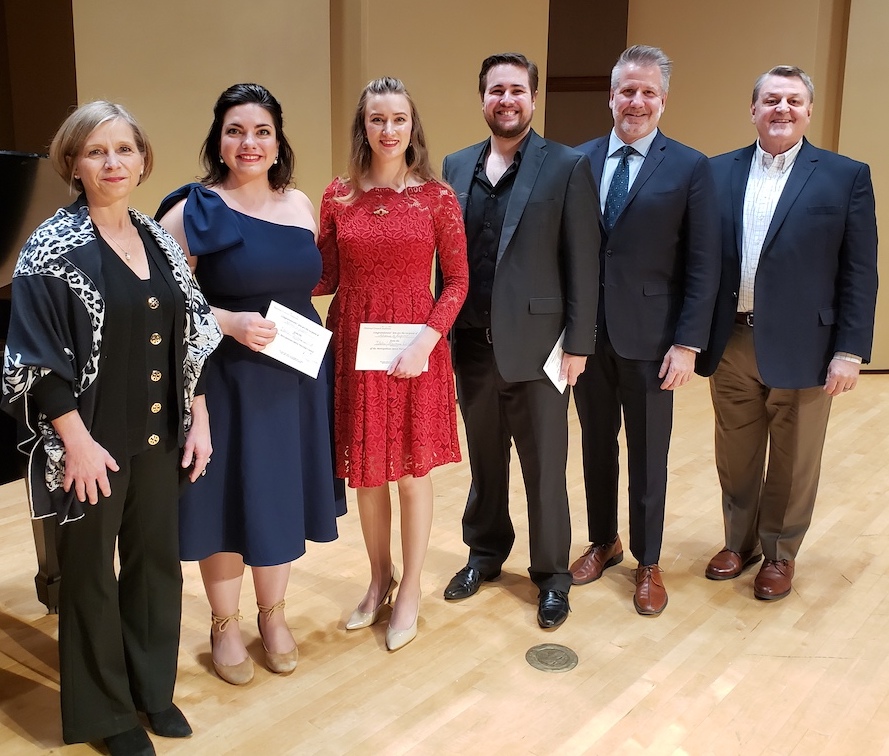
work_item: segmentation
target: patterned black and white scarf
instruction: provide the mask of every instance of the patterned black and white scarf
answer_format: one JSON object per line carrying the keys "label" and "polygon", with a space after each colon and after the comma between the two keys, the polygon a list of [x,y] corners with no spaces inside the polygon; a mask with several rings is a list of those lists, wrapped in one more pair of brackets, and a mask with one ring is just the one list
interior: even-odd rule
{"label": "patterned black and white scarf", "polygon": [[[28,477],[32,518],[57,515],[62,523],[83,517],[83,507],[72,491],[64,493],[64,445],[50,422],[34,408],[29,392],[36,381],[54,370],[73,387],[85,425],[90,427],[95,407],[94,386],[99,370],[106,305],[98,281],[99,246],[86,204],[82,198],[41,224],[24,245],[13,274],[13,313],[5,352],[2,383],[4,409],[17,418],[27,431],[18,448],[29,456]],[[193,277],[180,246],[159,224],[139,211],[129,209],[132,219],[147,229],[165,255],[174,278],[185,299],[183,379],[184,432],[190,427],[192,401],[203,364],[222,338],[219,327]]]}

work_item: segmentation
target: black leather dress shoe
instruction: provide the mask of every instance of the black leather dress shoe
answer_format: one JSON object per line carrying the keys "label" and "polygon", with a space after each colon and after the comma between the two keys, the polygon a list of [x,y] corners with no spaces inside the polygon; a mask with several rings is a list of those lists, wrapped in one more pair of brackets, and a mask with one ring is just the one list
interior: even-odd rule
{"label": "black leather dress shoe", "polygon": [[447,600],[458,600],[467,598],[475,594],[479,589],[481,582],[496,579],[500,574],[500,570],[492,574],[483,574],[478,570],[468,565],[462,569],[453,577],[444,591],[444,598]]}
{"label": "black leather dress shoe", "polygon": [[552,590],[547,591],[541,591],[539,595],[539,606],[537,618],[541,628],[549,629],[560,626],[566,619],[570,611],[567,592]]}
{"label": "black leather dress shoe", "polygon": [[154,733],[159,736],[171,738],[185,738],[192,735],[192,729],[182,712],[174,703],[169,708],[161,712],[155,713],[147,713],[147,717],[151,728]]}

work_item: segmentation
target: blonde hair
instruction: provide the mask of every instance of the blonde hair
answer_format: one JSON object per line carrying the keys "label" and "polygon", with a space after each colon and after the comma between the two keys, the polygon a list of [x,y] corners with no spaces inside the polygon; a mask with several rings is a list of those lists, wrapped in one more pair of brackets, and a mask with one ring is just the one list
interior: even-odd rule
{"label": "blonde hair", "polygon": [[370,98],[378,95],[395,94],[404,96],[409,103],[412,126],[410,143],[404,154],[408,174],[426,181],[437,180],[437,176],[431,166],[425,136],[415,103],[401,80],[391,77],[382,77],[368,82],[359,99],[352,127],[350,155],[347,174],[340,179],[349,186],[348,194],[337,197],[339,201],[348,203],[354,200],[359,191],[359,186],[369,173],[373,153],[366,136],[365,123],[365,111]]}
{"label": "blonde hair", "polygon": [[82,192],[84,187],[80,179],[74,177],[75,161],[91,133],[102,124],[112,120],[119,119],[125,122],[132,128],[137,149],[143,157],[144,165],[142,174],[139,180],[140,185],[150,175],[153,165],[153,152],[146,133],[129,111],[121,105],[102,100],[97,100],[80,106],[73,111],[60,126],[50,145],[49,154],[52,165],[65,182],[74,190]]}

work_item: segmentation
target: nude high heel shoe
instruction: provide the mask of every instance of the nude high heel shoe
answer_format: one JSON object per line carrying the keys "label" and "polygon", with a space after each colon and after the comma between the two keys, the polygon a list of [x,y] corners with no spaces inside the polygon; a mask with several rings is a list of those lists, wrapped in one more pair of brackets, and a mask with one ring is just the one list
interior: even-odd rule
{"label": "nude high heel shoe", "polygon": [[417,614],[412,625],[406,629],[400,630],[396,630],[389,626],[386,633],[386,646],[389,651],[395,651],[405,646],[417,637],[419,613],[419,603],[418,601]]}
{"label": "nude high heel shoe", "polygon": [[391,604],[392,594],[398,585],[397,572],[394,567],[392,567],[390,581],[387,589],[377,606],[370,612],[362,612],[360,608],[356,608],[347,622],[345,626],[345,630],[354,630],[368,627],[374,624],[378,621],[381,609],[386,604]]}
{"label": "nude high heel shoe", "polygon": [[[219,663],[213,657],[213,666],[218,676],[225,681],[234,685],[243,685],[248,683],[254,678],[254,667],[252,659],[248,656],[241,662],[234,665],[226,665]],[[220,633],[224,633],[231,621],[240,621],[243,617],[238,613],[225,617],[212,616],[212,624],[210,632],[211,658],[214,645],[213,629],[217,628]]]}
{"label": "nude high heel shoe", "polygon": [[[285,675],[293,672],[297,666],[298,658],[298,648],[295,642],[292,651],[281,653],[270,652],[266,646],[263,639],[263,646],[266,656],[266,665],[273,673]],[[265,613],[267,621],[275,611],[284,609],[285,605],[285,600],[283,599],[269,608],[256,603],[260,614],[257,615],[257,625],[262,640],[262,632],[260,624],[260,615]]]}

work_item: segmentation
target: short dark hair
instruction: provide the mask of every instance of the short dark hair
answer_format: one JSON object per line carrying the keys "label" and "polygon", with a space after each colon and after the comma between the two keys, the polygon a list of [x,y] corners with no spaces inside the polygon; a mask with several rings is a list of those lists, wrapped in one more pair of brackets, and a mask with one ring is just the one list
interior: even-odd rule
{"label": "short dark hair", "polygon": [[633,45],[625,50],[618,59],[612,70],[611,79],[611,89],[617,89],[621,72],[625,66],[631,64],[642,67],[656,66],[660,69],[662,82],[662,96],[668,93],[673,63],[662,49],[646,45]]}
{"label": "short dark hair", "polygon": [[810,104],[814,102],[814,85],[808,74],[798,67],[787,65],[779,65],[760,75],[757,79],[754,86],[751,103],[755,104],[759,96],[760,91],[766,79],[771,76],[775,76],[787,78],[799,78],[807,89],[809,97]]}
{"label": "short dark hair", "polygon": [[491,55],[482,62],[481,69],[479,75],[479,94],[483,96],[487,87],[487,75],[490,69],[499,65],[511,65],[523,68],[528,72],[530,89],[532,94],[538,92],[539,74],[537,65],[522,54],[509,52]]}
{"label": "short dark hair", "polygon": [[272,118],[278,144],[277,163],[269,167],[268,180],[272,189],[283,190],[292,183],[295,164],[294,154],[283,131],[283,116],[281,107],[277,99],[263,86],[253,83],[240,83],[230,87],[221,94],[214,105],[214,119],[201,149],[201,161],[206,173],[199,180],[205,185],[217,185],[223,182],[231,169],[221,160],[220,145],[224,120],[227,113],[232,107],[247,104],[257,104],[266,110]]}

